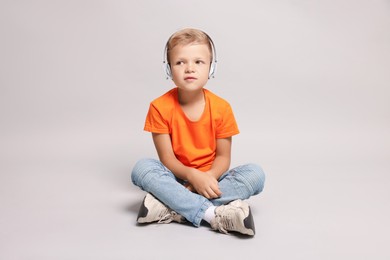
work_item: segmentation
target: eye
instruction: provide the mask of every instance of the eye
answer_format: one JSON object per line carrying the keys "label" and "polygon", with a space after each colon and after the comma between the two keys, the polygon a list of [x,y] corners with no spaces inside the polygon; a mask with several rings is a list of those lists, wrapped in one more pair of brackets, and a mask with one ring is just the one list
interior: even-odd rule
{"label": "eye", "polygon": [[174,64],[179,65],[183,65],[185,63],[182,61],[178,61]]}
{"label": "eye", "polygon": [[198,60],[197,59],[196,64],[204,64],[204,61],[202,60]]}

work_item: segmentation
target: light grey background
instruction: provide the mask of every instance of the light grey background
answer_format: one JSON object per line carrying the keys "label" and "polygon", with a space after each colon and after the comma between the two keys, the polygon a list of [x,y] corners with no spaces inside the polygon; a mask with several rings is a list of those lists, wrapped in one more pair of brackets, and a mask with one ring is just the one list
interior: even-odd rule
{"label": "light grey background", "polygon": [[[365,0],[199,1],[12,1],[0,0],[0,259],[163,259],[248,259],[254,257],[262,259],[389,259],[390,179],[390,2],[386,0]],[[142,131],[145,115],[150,101],[173,87],[172,82],[165,79],[162,68],[163,50],[167,38],[176,30],[188,26],[202,29],[210,34],[216,45],[219,60],[216,77],[206,87],[230,101],[242,133],[234,138],[232,166],[248,162],[259,162],[266,171],[267,181],[264,193],[249,200],[255,217],[257,234],[252,240],[212,233],[206,225],[199,228],[176,224],[139,227],[134,222],[144,193],[130,183],[130,171],[137,159],[156,156],[150,135]]]}

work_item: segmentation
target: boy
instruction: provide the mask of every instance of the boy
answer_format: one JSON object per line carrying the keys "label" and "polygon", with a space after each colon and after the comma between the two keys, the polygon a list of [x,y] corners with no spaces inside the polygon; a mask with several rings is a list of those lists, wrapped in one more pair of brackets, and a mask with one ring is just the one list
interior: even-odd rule
{"label": "boy", "polygon": [[208,80],[214,73],[216,56],[213,42],[207,34],[197,29],[184,29],[175,33],[169,38],[165,50],[167,73],[172,79],[176,86],[168,92],[151,102],[145,124],[144,131],[150,131],[160,160],[148,159],[140,160],[134,167],[132,173],[132,182],[148,193],[141,206],[137,219],[138,223],[149,223],[153,222],[168,223],[172,221],[181,222],[189,221],[197,228],[203,219],[210,224],[212,229],[225,233],[232,231],[252,236],[256,233],[250,208],[244,200],[263,191],[265,177],[261,168],[254,164],[243,165],[229,170],[231,155],[231,148],[232,136],[239,133],[235,119],[229,103],[204,88]]}

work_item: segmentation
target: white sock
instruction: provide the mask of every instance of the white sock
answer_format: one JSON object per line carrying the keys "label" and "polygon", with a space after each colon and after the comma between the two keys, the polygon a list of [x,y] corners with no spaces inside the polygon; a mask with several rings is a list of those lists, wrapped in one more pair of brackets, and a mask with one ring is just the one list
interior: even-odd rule
{"label": "white sock", "polygon": [[216,206],[210,206],[205,212],[204,217],[203,215],[203,220],[207,221],[209,224],[213,218],[214,220],[215,214],[215,210]]}

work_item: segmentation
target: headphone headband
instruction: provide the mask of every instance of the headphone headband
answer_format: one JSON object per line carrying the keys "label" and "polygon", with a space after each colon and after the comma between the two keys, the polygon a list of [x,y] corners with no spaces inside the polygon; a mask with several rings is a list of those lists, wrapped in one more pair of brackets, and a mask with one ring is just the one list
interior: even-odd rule
{"label": "headphone headband", "polygon": [[[212,78],[214,78],[215,73],[216,69],[217,58],[216,53],[216,49],[213,41],[210,36],[206,33],[202,31],[201,31],[207,38],[211,47],[212,53],[212,60],[210,65],[209,76],[207,77]],[[170,65],[168,62],[168,48],[169,42],[172,37],[172,35],[168,40],[165,46],[164,51],[163,63],[165,72],[167,76],[167,79],[170,78],[172,79],[172,74],[171,70]]]}

